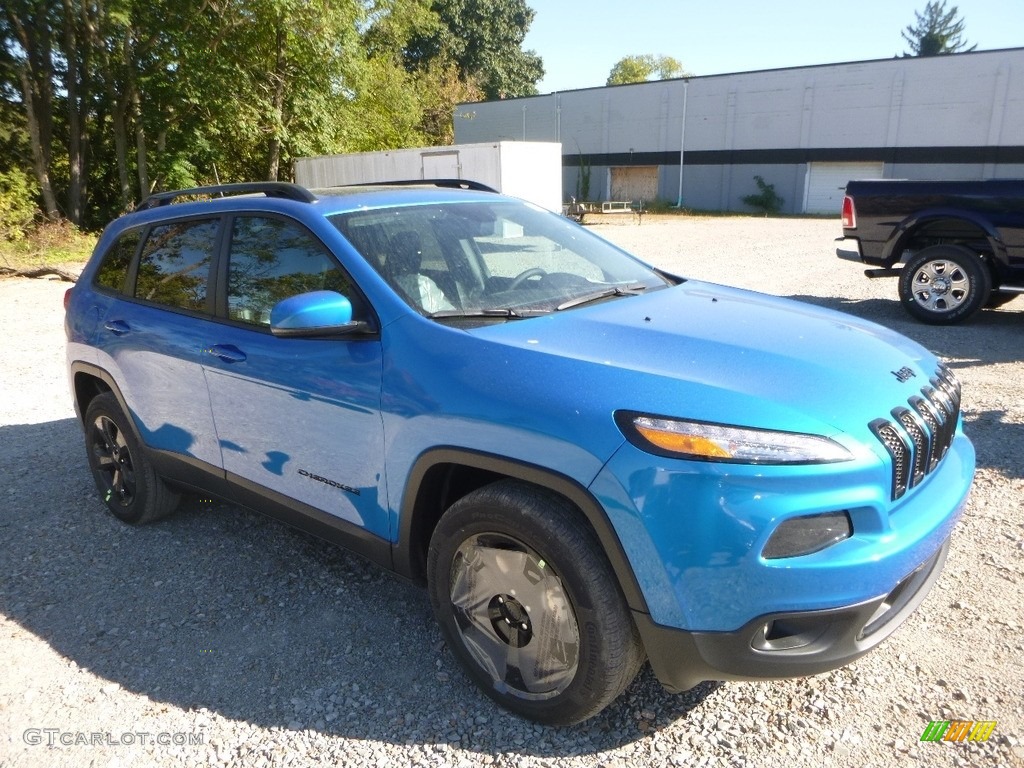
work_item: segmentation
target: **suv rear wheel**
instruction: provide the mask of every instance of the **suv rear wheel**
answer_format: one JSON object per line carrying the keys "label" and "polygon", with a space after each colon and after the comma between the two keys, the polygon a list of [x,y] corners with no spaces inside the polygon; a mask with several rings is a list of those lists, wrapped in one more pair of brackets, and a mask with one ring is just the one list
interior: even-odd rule
{"label": "suv rear wheel", "polygon": [[96,396],[89,404],[85,416],[85,437],[89,464],[102,499],[117,518],[128,524],[143,524],[155,521],[170,514],[177,505],[180,497],[162,481],[143,452],[131,429],[127,419],[113,394],[108,392]]}
{"label": "suv rear wheel", "polygon": [[615,699],[634,678],[644,659],[636,627],[599,542],[573,506],[559,496],[533,486],[506,480],[481,488],[458,501],[444,515],[433,534],[427,559],[431,603],[449,646],[477,685],[498,703],[524,717],[549,725],[573,724],[594,715]]}

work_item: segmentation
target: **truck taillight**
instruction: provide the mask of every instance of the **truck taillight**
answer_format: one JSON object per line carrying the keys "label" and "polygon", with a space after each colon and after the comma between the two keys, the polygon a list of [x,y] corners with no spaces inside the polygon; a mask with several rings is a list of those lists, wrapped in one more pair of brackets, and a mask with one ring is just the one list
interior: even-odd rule
{"label": "truck taillight", "polygon": [[68,288],[65,293],[63,300],[63,307],[66,312],[70,303],[73,288]]}
{"label": "truck taillight", "polygon": [[843,228],[850,229],[856,228],[856,213],[853,198],[848,195],[844,197],[842,209],[842,224]]}

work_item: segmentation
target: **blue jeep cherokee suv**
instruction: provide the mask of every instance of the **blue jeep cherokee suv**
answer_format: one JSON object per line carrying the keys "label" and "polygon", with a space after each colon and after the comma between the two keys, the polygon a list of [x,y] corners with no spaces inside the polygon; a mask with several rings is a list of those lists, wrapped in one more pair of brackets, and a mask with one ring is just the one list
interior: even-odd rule
{"label": "blue jeep cherokee suv", "polygon": [[885,638],[917,607],[937,578],[974,474],[974,451],[961,429],[959,384],[947,367],[919,345],[876,325],[800,303],[680,278],[649,267],[574,223],[531,205],[466,185],[358,187],[317,191],[271,182],[159,194],[108,226],[79,282],[66,298],[69,378],[97,488],[111,512],[126,523],[147,523],[172,511],[182,489],[198,490],[249,506],[342,545],[425,586],[448,645],[483,692],[522,716],[553,725],[585,720],[620,695],[646,658],[665,687],[682,691],[702,681],[784,677],[819,673],[855,659]]}

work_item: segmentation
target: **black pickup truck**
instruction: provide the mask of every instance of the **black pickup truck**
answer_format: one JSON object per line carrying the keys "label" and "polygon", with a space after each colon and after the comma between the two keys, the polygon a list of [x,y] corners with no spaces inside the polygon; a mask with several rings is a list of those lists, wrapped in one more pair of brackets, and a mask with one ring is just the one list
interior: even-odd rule
{"label": "black pickup truck", "polygon": [[1024,179],[975,181],[925,181],[879,180],[852,181],[847,184],[842,213],[843,239],[836,255],[873,266],[864,273],[869,277],[899,276],[899,294],[902,304],[913,316],[927,323],[948,324],[964,320],[986,305],[998,305],[1024,292]]}

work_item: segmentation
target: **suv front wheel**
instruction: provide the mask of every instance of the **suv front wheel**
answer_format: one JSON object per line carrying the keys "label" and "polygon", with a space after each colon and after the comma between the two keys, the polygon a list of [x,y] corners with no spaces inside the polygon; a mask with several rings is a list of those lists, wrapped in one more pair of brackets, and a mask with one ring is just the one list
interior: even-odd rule
{"label": "suv front wheel", "polygon": [[85,415],[85,436],[89,465],[102,499],[113,514],[124,523],[143,524],[155,521],[171,513],[177,505],[180,497],[163,482],[144,453],[113,393],[107,392],[98,395],[89,403]]}
{"label": "suv front wheel", "polygon": [[499,704],[527,718],[552,726],[580,722],[606,707],[633,680],[645,657],[627,605],[596,537],[573,506],[559,496],[533,486],[506,479],[480,489],[459,500],[445,513],[431,537],[428,560],[430,600],[448,645],[477,685]]}

